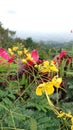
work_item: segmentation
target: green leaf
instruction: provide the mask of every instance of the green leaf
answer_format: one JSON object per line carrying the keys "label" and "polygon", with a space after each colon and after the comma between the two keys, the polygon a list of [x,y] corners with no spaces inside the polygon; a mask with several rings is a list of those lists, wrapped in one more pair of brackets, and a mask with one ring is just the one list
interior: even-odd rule
{"label": "green leaf", "polygon": [[3,102],[8,105],[12,105],[12,103],[9,99],[9,97],[8,99],[7,97],[3,99]]}
{"label": "green leaf", "polygon": [[10,97],[12,99],[16,99],[16,98],[13,94],[9,94],[8,97]]}
{"label": "green leaf", "polygon": [[0,92],[0,97],[3,97],[4,93],[1,89]]}
{"label": "green leaf", "polygon": [[66,74],[72,76],[73,76],[73,72],[69,71],[67,71]]}
{"label": "green leaf", "polygon": [[30,126],[30,130],[37,130],[37,123],[35,119],[31,118],[29,124]]}

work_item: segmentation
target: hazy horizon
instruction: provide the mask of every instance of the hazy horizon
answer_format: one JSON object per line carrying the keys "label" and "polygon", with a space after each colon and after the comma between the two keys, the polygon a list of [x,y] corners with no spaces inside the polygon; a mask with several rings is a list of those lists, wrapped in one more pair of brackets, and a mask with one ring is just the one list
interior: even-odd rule
{"label": "hazy horizon", "polygon": [[34,40],[39,41],[43,40],[41,41],[53,41],[62,42],[66,42],[73,41],[73,33],[68,32],[70,33],[64,32],[38,32],[24,31],[17,31],[16,34],[16,36],[21,38],[25,39],[29,37],[30,37]]}

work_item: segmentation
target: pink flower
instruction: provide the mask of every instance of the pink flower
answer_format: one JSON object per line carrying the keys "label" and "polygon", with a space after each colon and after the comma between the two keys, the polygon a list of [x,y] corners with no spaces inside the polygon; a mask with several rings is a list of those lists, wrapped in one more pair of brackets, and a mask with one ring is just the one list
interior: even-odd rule
{"label": "pink flower", "polygon": [[40,61],[38,52],[35,48],[33,51],[32,49],[31,56],[32,60],[28,60],[27,65],[29,66],[33,66],[35,63],[40,64],[46,60],[41,60]]}
{"label": "pink flower", "polygon": [[60,54],[60,57],[61,59],[64,58],[67,54],[65,50],[62,50]]}
{"label": "pink flower", "polygon": [[29,64],[33,65],[36,61],[37,64],[40,64],[44,62],[45,61],[47,60],[41,60],[40,61],[38,52],[35,48],[31,53],[31,58],[32,56],[33,61],[29,61]]}
{"label": "pink flower", "polygon": [[[0,57],[1,57],[5,60],[6,60],[10,63],[12,63],[14,61],[14,57],[10,57],[10,56],[7,51],[3,48],[0,48]],[[0,60],[1,63],[3,60]]]}
{"label": "pink flower", "polygon": [[31,57],[32,57],[34,62],[38,62],[39,58],[39,56],[38,51],[34,49],[31,53]]}

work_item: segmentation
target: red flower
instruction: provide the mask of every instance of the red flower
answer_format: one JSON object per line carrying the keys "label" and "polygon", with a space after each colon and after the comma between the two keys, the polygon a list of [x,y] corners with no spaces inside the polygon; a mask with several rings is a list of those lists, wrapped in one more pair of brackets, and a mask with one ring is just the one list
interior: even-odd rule
{"label": "red flower", "polygon": [[33,66],[34,64],[34,63],[38,62],[39,58],[39,56],[38,51],[34,49],[33,51],[32,49],[31,56],[32,60],[28,60],[28,65]]}
{"label": "red flower", "polygon": [[72,63],[73,58],[69,56],[68,55],[68,59],[66,63],[68,65]]}
{"label": "red flower", "polygon": [[33,66],[34,64],[34,62],[30,60],[28,60],[28,66]]}
{"label": "red flower", "polygon": [[60,54],[60,57],[61,59],[64,58],[67,54],[65,50],[62,50]]}
{"label": "red flower", "polygon": [[14,61],[14,57],[10,57],[12,58],[9,58],[8,62],[11,63]]}
{"label": "red flower", "polygon": [[[7,51],[3,48],[0,48],[0,57],[1,57],[5,60],[6,60],[10,63],[12,63],[14,61],[14,57],[10,57],[10,56]],[[1,63],[3,60],[0,60]]]}

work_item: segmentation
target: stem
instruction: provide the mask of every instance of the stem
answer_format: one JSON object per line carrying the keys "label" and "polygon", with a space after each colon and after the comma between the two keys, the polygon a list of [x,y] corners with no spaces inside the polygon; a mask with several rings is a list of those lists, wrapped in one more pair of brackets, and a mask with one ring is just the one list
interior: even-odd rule
{"label": "stem", "polygon": [[51,101],[46,91],[45,92],[46,96],[49,104],[51,108],[54,112],[57,116],[59,113],[57,109],[56,109],[54,105]]}
{"label": "stem", "polygon": [[59,100],[58,88],[56,90],[56,101],[58,107],[58,98]]}
{"label": "stem", "polygon": [[3,130],[2,122],[1,124],[0,122],[1,126],[1,130]]}
{"label": "stem", "polygon": [[[15,128],[12,128],[12,127],[3,127],[3,130],[7,130],[8,129],[8,130],[15,130]],[[25,130],[26,129],[16,128],[16,130]],[[0,127],[1,128],[1,127]],[[1,130],[2,130],[2,129]]]}
{"label": "stem", "polygon": [[20,88],[19,77],[19,64],[17,62],[17,75],[18,87],[18,92],[20,92]]}
{"label": "stem", "polygon": [[10,112],[13,124],[14,128],[14,130],[16,130],[16,128],[14,118],[12,114],[12,113],[11,109]]}
{"label": "stem", "polygon": [[55,107],[53,103],[51,101],[46,91],[45,92],[49,105],[52,107]]}
{"label": "stem", "polygon": [[8,63],[8,69],[6,74],[5,79],[7,79],[10,72],[10,63]]}

